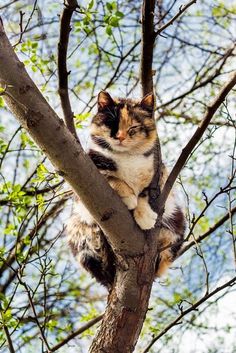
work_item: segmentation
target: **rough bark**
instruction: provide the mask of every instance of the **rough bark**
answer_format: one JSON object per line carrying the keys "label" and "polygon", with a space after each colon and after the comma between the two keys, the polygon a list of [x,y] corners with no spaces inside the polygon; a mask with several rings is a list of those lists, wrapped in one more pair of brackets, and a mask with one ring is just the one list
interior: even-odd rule
{"label": "rough bark", "polygon": [[143,1],[142,14],[142,40],[141,63],[140,68],[141,84],[143,96],[153,91],[153,74],[152,70],[153,54],[153,48],[155,39],[154,24],[154,20],[155,0],[151,0],[147,1]]}
{"label": "rough bark", "polygon": [[155,239],[149,233],[147,245],[148,250],[143,256],[127,258],[128,271],[118,267],[116,281],[112,291],[109,296],[107,308],[100,328],[90,348],[90,353],[129,353],[133,352],[142,328],[148,308],[149,299],[155,272],[155,262],[157,250],[154,245]]}

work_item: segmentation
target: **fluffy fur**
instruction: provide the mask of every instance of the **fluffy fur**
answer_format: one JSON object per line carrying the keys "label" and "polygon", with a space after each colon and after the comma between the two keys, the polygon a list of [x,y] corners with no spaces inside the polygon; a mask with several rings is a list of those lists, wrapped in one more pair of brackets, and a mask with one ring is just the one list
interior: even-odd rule
{"label": "fluffy fur", "polygon": [[[113,100],[107,92],[101,92],[98,97],[98,111],[92,120],[91,129],[91,141],[89,155],[101,173],[105,175],[112,188],[117,192],[133,215],[136,222],[141,229],[145,230],[153,228],[158,215],[151,209],[145,190],[149,185],[153,177],[154,169],[154,156],[153,149],[157,136],[155,124],[153,117],[154,103],[154,98],[152,94],[147,95],[139,102],[127,99]],[[112,285],[115,274],[115,257],[101,230],[83,204],[77,200],[75,209],[67,228],[69,242],[74,254],[83,267],[87,270],[101,283],[108,287]],[[174,194],[172,192],[167,200],[163,217],[163,227],[159,236],[159,246],[166,249],[162,251],[157,262],[157,276],[161,276],[171,264],[181,246],[185,225],[185,220],[181,209],[176,202]],[[167,176],[164,165],[161,172],[161,187],[163,186]]]}

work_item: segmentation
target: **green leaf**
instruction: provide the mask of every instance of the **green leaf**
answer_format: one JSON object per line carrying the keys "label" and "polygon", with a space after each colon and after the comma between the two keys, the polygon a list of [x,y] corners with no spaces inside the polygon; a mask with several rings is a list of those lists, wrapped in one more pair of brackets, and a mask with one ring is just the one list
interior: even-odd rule
{"label": "green leaf", "polygon": [[106,32],[110,37],[112,34],[112,28],[109,24],[106,28]]}
{"label": "green leaf", "polygon": [[115,16],[120,17],[118,18],[123,18],[124,17],[124,13],[123,13],[120,11],[116,11]]}
{"label": "green leaf", "polygon": [[109,23],[112,27],[118,27],[119,25],[119,18],[114,16],[111,16]]}
{"label": "green leaf", "polygon": [[87,10],[91,10],[93,8],[94,4],[94,0],[91,0],[89,3],[87,8],[89,9]]}
{"label": "green leaf", "polygon": [[115,1],[111,2],[106,3],[106,8],[107,6],[108,11],[113,12],[111,11],[116,10],[117,6]]}
{"label": "green leaf", "polygon": [[0,87],[0,95],[3,95],[5,93],[6,89],[7,88]]}

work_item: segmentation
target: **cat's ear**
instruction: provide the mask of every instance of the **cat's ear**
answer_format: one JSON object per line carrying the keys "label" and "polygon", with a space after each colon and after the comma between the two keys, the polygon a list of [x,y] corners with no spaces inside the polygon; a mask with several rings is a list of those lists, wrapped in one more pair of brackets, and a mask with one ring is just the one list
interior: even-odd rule
{"label": "cat's ear", "polygon": [[152,93],[148,93],[150,94],[145,95],[143,99],[142,99],[140,104],[142,108],[149,111],[153,111],[154,107],[154,94]]}
{"label": "cat's ear", "polygon": [[98,106],[99,110],[103,110],[109,107],[114,106],[115,103],[114,102],[110,95],[106,92],[105,91],[101,91],[98,95]]}

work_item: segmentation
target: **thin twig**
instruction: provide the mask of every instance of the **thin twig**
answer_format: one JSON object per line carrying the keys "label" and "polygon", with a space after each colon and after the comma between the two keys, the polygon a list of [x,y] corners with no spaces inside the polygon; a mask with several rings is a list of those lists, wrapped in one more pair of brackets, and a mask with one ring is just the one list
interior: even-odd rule
{"label": "thin twig", "polygon": [[7,343],[8,345],[9,351],[10,353],[14,353],[16,352],[14,348],[10,333],[9,332],[8,328],[5,324],[4,322],[3,311],[4,311],[1,306],[1,303],[0,306],[0,311],[2,320],[3,330],[5,334]]}
{"label": "thin twig", "polygon": [[60,348],[79,335],[90,328],[91,327],[97,323],[103,318],[103,314],[100,315],[86,323],[86,324],[78,329],[74,332],[69,335],[59,343],[50,349],[50,352],[55,352]]}
{"label": "thin twig", "polygon": [[[218,77],[221,73],[223,68],[230,57],[234,55],[233,53],[235,48],[235,43],[234,45],[225,51],[224,55],[215,61],[213,67],[214,67],[219,63],[220,63],[219,67],[216,68],[213,73],[208,76],[207,75],[209,68],[199,77],[198,81],[194,83],[192,87],[185,92],[175,97],[164,103],[157,106],[157,109],[162,109],[171,104],[177,101],[181,100],[198,89],[203,87],[210,83],[212,83],[214,79]],[[179,104],[178,102],[173,108],[172,106],[172,110],[177,107]]]}
{"label": "thin twig", "polygon": [[23,36],[28,27],[37,8],[37,1],[39,0],[35,0],[34,3],[32,11],[30,15],[24,28],[23,30],[23,18],[25,14],[24,12],[20,11],[20,20],[19,24],[20,30],[20,35],[19,39],[16,44],[13,45],[13,49],[14,48],[19,44],[22,42]]}
{"label": "thin twig", "polygon": [[173,24],[175,20],[179,17],[192,5],[198,1],[196,0],[192,0],[183,6],[181,5],[179,8],[179,12],[174,16],[165,24],[159,28],[155,32],[155,37],[165,30],[168,27]]}
{"label": "thin twig", "polygon": [[20,0],[14,0],[0,7],[0,10],[4,10],[3,9],[8,7],[13,4],[19,1]]}
{"label": "thin twig", "polygon": [[173,327],[178,324],[181,319],[189,313],[197,309],[200,305],[213,296],[217,293],[226,288],[235,284],[236,278],[236,277],[233,277],[233,278],[221,286],[218,287],[210,293],[204,296],[194,304],[182,311],[180,315],[168,325],[155,337],[153,339],[147,347],[142,353],[147,353],[157,340],[163,336],[165,334]]}
{"label": "thin twig", "polygon": [[208,107],[204,117],[201,123],[187,144],[183,149],[164,186],[162,193],[161,193],[159,206],[161,211],[164,206],[166,200],[181,170],[185,164],[188,158],[200,140],[208,126],[215,113],[219,107],[223,102],[227,95],[236,84],[236,71],[229,80],[223,87],[212,103]]}
{"label": "thin twig", "polygon": [[208,231],[207,231],[203,234],[198,236],[195,240],[189,242],[179,251],[178,256],[179,257],[192,247],[197,243],[201,243],[202,241],[203,240],[213,233],[230,218],[230,213],[232,217],[236,212],[236,207],[234,207],[234,208],[219,220],[214,226],[210,227]]}

